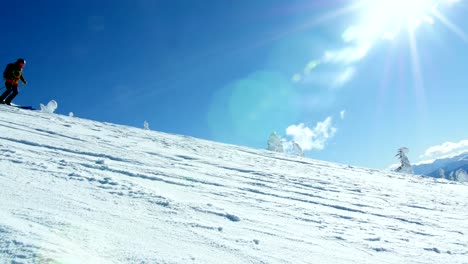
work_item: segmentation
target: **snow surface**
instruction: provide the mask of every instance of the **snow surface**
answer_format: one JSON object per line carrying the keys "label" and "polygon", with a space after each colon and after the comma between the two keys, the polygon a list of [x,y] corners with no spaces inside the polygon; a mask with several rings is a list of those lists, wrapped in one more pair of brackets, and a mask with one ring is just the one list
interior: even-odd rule
{"label": "snow surface", "polygon": [[468,263],[468,185],[443,180],[426,178],[307,159],[290,157],[277,153],[211,142],[184,136],[166,134],[142,129],[63,116],[0,106],[0,147],[2,157],[0,161],[0,263],[318,263]]}

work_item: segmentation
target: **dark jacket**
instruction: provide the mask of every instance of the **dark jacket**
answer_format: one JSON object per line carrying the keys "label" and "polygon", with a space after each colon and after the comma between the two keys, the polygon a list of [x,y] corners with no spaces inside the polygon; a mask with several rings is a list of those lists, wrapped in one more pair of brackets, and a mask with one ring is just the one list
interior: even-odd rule
{"label": "dark jacket", "polygon": [[3,77],[8,82],[16,83],[17,85],[20,79],[23,83],[27,83],[26,82],[22,74],[22,68],[16,63],[11,63],[6,66]]}

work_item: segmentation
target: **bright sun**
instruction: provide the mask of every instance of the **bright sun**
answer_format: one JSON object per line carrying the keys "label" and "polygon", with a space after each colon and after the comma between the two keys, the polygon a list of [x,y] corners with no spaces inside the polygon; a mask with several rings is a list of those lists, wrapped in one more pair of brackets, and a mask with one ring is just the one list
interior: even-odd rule
{"label": "bright sun", "polygon": [[[444,10],[466,0],[346,0],[351,3],[324,14],[317,19],[305,25],[304,28],[345,15],[352,14],[354,20],[346,27],[341,36],[345,45],[342,49],[327,50],[321,58],[315,59],[308,64],[302,73],[293,75],[293,82],[299,82],[307,80],[317,66],[321,64],[336,64],[345,70],[337,77],[338,81],[343,76],[347,76],[343,80],[349,80],[355,69],[355,64],[364,59],[372,48],[381,42],[394,41],[400,45],[388,45],[387,47],[403,48],[404,39],[407,37],[409,52],[410,50],[411,69],[413,76],[414,86],[420,97],[424,97],[423,69],[420,64],[417,38],[423,34],[437,34],[437,29],[444,26],[468,44],[468,34],[459,26],[444,14]],[[417,30],[425,26],[438,25],[434,30],[423,32]]]}
{"label": "bright sun", "polygon": [[416,30],[425,25],[432,25],[436,23],[440,23],[444,25],[463,40],[468,43],[468,37],[464,30],[454,23],[440,11],[445,8],[455,4],[464,0],[360,0],[353,6],[359,14],[360,20],[357,25],[352,26],[343,34],[343,38],[348,42],[353,41],[357,46],[357,50],[364,47],[366,52],[380,39],[393,40],[399,38],[403,33],[407,33],[411,60],[411,66],[415,90],[418,94],[418,98],[422,98],[420,104],[423,105],[424,91],[423,75],[422,68],[420,64]]}
{"label": "bright sun", "polygon": [[377,31],[379,31],[383,34],[389,36],[398,34],[403,29],[415,30],[422,24],[426,23],[429,24],[434,24],[433,14],[437,6],[437,2],[434,0],[361,0],[360,5],[364,12],[363,23],[369,23]]}

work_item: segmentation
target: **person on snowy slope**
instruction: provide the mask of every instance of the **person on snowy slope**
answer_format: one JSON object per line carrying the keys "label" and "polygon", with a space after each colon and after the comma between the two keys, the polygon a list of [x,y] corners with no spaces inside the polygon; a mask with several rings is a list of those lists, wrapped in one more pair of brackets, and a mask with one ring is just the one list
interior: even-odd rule
{"label": "person on snowy slope", "polygon": [[22,70],[26,62],[24,59],[20,58],[15,63],[11,63],[7,65],[4,71],[3,76],[5,80],[5,86],[6,90],[0,97],[0,104],[5,104],[10,105],[12,100],[15,98],[18,93],[18,85],[20,80],[26,85],[27,83],[22,74]]}

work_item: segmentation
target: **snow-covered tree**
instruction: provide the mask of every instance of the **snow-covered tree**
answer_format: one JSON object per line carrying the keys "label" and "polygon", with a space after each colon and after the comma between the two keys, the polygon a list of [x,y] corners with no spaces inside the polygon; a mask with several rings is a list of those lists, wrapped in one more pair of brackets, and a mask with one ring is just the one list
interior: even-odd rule
{"label": "snow-covered tree", "polygon": [[440,169],[439,172],[440,177],[441,179],[445,179],[446,178],[445,174],[445,170],[444,169]]}
{"label": "snow-covered tree", "polygon": [[150,124],[146,121],[144,121],[144,129],[146,130],[150,130],[149,125]]}
{"label": "snow-covered tree", "polygon": [[280,136],[278,136],[276,132],[272,132],[270,136],[267,143],[267,150],[276,152],[280,152],[283,153],[284,151],[283,144],[282,140]]}
{"label": "snow-covered tree", "polygon": [[304,154],[302,149],[299,144],[293,141],[288,141],[282,138],[283,152],[289,155],[296,156],[304,157]]}
{"label": "snow-covered tree", "polygon": [[302,149],[299,145],[298,143],[294,142],[292,142],[291,147],[292,145],[291,152],[290,154],[295,156],[304,157],[304,153]]}
{"label": "snow-covered tree", "polygon": [[396,155],[396,158],[397,156],[401,163],[401,165],[394,171],[398,172],[410,174],[414,174],[413,169],[407,156],[409,149],[405,147],[403,147],[399,149]]}
{"label": "snow-covered tree", "polygon": [[54,113],[58,106],[58,104],[55,100],[51,100],[47,105],[40,104],[41,112],[50,113]]}
{"label": "snow-covered tree", "polygon": [[280,136],[275,132],[271,133],[271,134],[267,143],[267,150],[288,154],[288,155],[304,157],[304,153],[302,149],[299,144],[293,141],[289,141],[285,139]]}
{"label": "snow-covered tree", "polygon": [[459,169],[458,171],[457,169],[456,175],[457,181],[462,182],[468,182],[468,174],[465,170],[461,169]]}
{"label": "snow-covered tree", "polygon": [[449,176],[448,179],[454,181],[455,180],[454,171],[452,171]]}

